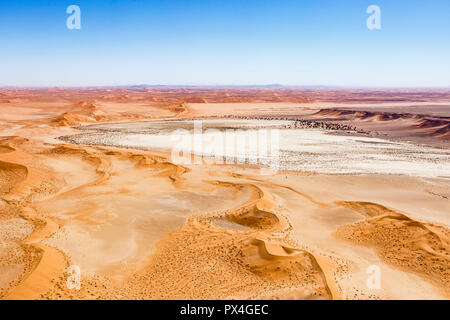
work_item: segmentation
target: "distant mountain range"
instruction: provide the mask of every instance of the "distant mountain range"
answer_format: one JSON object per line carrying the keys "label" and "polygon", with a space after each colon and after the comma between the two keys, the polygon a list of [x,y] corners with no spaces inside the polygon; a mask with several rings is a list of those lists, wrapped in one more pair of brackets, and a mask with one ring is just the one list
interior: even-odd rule
{"label": "distant mountain range", "polygon": [[259,84],[251,85],[164,85],[160,84],[152,85],[143,84],[139,85],[119,86],[114,86],[112,87],[128,88],[132,89],[147,88],[209,88],[228,89],[226,88],[232,89],[241,88],[245,89],[254,88],[270,89],[287,88],[338,88],[339,86],[315,85],[293,85],[271,84],[267,84],[257,85]]}

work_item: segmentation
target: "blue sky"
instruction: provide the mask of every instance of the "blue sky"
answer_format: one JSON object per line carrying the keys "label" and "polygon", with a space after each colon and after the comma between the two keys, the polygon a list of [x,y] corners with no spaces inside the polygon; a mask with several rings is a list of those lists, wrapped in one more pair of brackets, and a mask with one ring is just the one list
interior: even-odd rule
{"label": "blue sky", "polygon": [[[0,0],[0,86],[80,86],[150,84],[187,85],[239,85],[258,84],[364,86],[450,86],[450,0],[353,1],[349,0],[236,0],[94,1]],[[81,8],[81,30],[69,30],[66,26],[66,8],[74,3]],[[367,8],[371,3],[381,7],[381,30],[370,30],[366,28]]]}

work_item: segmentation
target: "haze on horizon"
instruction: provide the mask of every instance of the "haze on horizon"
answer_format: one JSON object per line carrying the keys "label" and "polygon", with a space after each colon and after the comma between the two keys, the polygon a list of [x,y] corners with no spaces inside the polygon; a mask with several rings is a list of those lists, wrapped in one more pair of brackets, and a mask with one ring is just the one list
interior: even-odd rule
{"label": "haze on horizon", "polygon": [[[413,1],[316,1],[239,1],[235,0],[221,1],[201,0],[191,4],[184,1],[65,1],[57,2],[40,0],[34,1],[21,1],[0,2],[0,36],[2,40],[0,86],[50,87],[55,86],[121,86],[145,84],[216,86],[281,84],[288,86],[387,87],[450,87],[450,42],[447,37],[450,32],[450,2],[445,0]],[[81,30],[69,30],[66,26],[66,7],[76,3],[81,9]],[[381,30],[369,30],[366,26],[367,6],[377,4],[381,9]]]}

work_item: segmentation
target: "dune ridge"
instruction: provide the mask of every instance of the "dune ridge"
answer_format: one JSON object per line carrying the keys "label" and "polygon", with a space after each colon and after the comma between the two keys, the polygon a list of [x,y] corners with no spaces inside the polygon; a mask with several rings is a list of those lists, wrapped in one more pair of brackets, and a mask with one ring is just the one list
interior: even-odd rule
{"label": "dune ridge", "polygon": [[404,214],[375,203],[365,202],[337,202],[338,205],[349,208],[361,214],[366,218],[364,221],[339,227],[336,233],[337,237],[351,241],[358,244],[374,247],[380,256],[390,264],[419,274],[438,284],[449,296],[450,280],[450,271],[448,267],[450,263],[450,231],[446,228],[435,224],[422,222],[411,218]]}
{"label": "dune ridge", "polygon": [[[33,225],[33,231],[27,238],[23,240],[21,245],[26,255],[24,259],[26,266],[21,275],[0,291],[0,297],[7,299],[35,299],[42,298],[55,284],[63,275],[71,260],[60,249],[41,243],[46,239],[57,233],[61,226],[52,219],[41,214],[34,206],[35,198],[40,199],[39,194],[45,191],[47,200],[52,197],[56,199],[66,197],[72,194],[77,194],[83,189],[102,184],[110,178],[110,165],[106,159],[100,155],[107,153],[133,160],[139,167],[150,167],[156,169],[160,175],[167,176],[175,185],[179,179],[179,175],[186,171],[183,167],[169,163],[163,157],[130,153],[125,151],[110,151],[100,148],[97,152],[81,147],[70,145],[49,146],[41,150],[35,150],[37,156],[56,157],[76,156],[93,166],[97,174],[93,180],[60,193],[60,187],[51,188],[48,192],[37,187],[40,183],[44,183],[48,176],[28,166],[8,162],[0,161],[0,171],[3,200],[10,206],[16,208],[16,216],[29,222]],[[20,149],[20,144],[30,140],[23,140],[16,137],[11,137],[0,142],[2,146],[7,145],[11,153],[10,158],[18,157],[13,153],[27,154],[29,159],[36,156]],[[33,173],[32,177],[28,177],[29,169]]]}
{"label": "dune ridge", "polygon": [[[220,212],[207,213],[188,218],[186,225],[171,233],[168,237],[157,244],[157,251],[144,271],[133,276],[128,285],[141,286],[145,297],[152,298],[166,298],[168,293],[180,299],[199,297],[206,299],[218,298],[275,298],[330,299],[332,295],[320,266],[312,254],[295,246],[295,241],[288,236],[292,228],[287,218],[270,210],[274,206],[264,191],[255,185],[247,185],[224,182],[228,187],[253,189],[253,195],[248,201],[235,208]],[[246,228],[245,229],[224,227],[213,223],[219,219],[224,219]],[[171,277],[175,273],[182,273],[183,290],[177,291],[180,284]],[[197,281],[206,281],[209,285],[208,290],[198,285]],[[204,275],[207,279],[202,278],[204,269],[210,270],[210,274]],[[218,184],[225,184],[221,181],[214,181]],[[232,279],[229,269],[233,270]],[[202,276],[198,278],[198,271]]]}
{"label": "dune ridge", "polygon": [[[295,246],[295,242],[289,235],[292,227],[286,217],[272,211],[274,204],[269,195],[256,185],[232,183],[218,180],[208,182],[209,183],[239,190],[250,189],[250,198],[239,206],[225,211],[206,213],[188,218],[184,226],[179,228],[157,243],[156,252],[149,257],[149,262],[140,270],[130,276],[124,284],[115,288],[112,296],[99,289],[111,285],[104,279],[91,277],[88,292],[82,292],[80,297],[116,298],[131,299],[139,298],[158,299],[176,298],[185,299],[197,298],[212,299],[219,297],[224,298],[278,298],[331,299],[332,294],[324,274],[314,255]],[[225,219],[246,229],[222,227],[214,223],[219,219]],[[55,290],[46,297],[69,294],[66,290]],[[208,283],[208,287],[201,285],[199,281]]]}
{"label": "dune ridge", "polygon": [[450,121],[449,117],[438,117],[421,114],[401,113],[374,111],[339,109],[329,108],[331,109],[321,109],[310,116],[314,118],[326,119],[332,121],[351,121],[364,127],[363,122],[371,122],[380,124],[379,128],[374,127],[374,130],[379,130],[382,132],[388,130],[387,125],[397,125],[397,130],[401,129],[404,131],[408,130],[412,132],[408,135],[416,135],[441,139],[448,140],[450,139]]}
{"label": "dune ridge", "polygon": [[[33,168],[23,165],[12,163],[0,162],[1,168],[0,167],[1,182],[9,188],[0,194],[2,198],[8,205],[6,210],[14,212],[13,217],[17,217],[30,223],[33,227],[33,232],[21,242],[21,247],[24,253],[23,261],[24,267],[22,272],[19,277],[10,282],[8,286],[1,288],[0,295],[7,299],[37,298],[51,286],[50,280],[54,275],[63,272],[65,264],[65,258],[61,253],[38,242],[47,237],[55,231],[56,224],[49,219],[38,214],[34,211],[31,205],[33,194],[45,191],[38,188],[45,185],[46,175]],[[4,139],[0,142],[3,146],[7,145],[10,150],[9,157],[14,159],[16,158],[20,159],[20,154],[24,152],[20,150],[20,145],[30,140],[26,139],[21,139],[17,137],[10,137]],[[9,178],[4,176],[5,172],[9,174]],[[51,193],[53,190],[46,190]]]}

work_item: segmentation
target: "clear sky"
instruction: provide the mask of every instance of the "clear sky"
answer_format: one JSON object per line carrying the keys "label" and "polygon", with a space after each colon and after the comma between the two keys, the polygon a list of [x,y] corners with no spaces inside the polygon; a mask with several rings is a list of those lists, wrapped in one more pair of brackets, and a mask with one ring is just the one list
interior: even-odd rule
{"label": "clear sky", "polygon": [[[155,84],[182,85],[237,85],[260,84],[357,86],[450,86],[450,0],[359,0],[220,0],[100,1],[90,0],[48,1],[0,0],[0,86],[77,86]],[[74,3],[81,8],[81,30],[69,30],[66,26],[66,8]],[[370,30],[366,27],[367,7],[374,4],[381,8],[381,30]]]}

